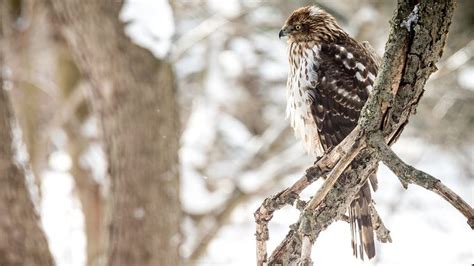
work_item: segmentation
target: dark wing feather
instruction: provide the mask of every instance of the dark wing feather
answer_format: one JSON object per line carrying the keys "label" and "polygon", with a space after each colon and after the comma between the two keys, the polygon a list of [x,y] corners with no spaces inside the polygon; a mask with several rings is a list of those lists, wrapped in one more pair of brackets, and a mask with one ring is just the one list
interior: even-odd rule
{"label": "dark wing feather", "polygon": [[373,81],[368,76],[370,71],[375,77],[377,71],[375,63],[367,54],[364,48],[355,44],[351,46],[345,46],[334,44],[322,44],[319,55],[319,64],[314,69],[319,79],[315,86],[311,89],[314,96],[313,102],[311,106],[312,115],[316,123],[323,148],[326,150],[337,145],[352,131],[357,124],[360,112],[368,97],[368,91],[367,87],[372,85]]}
{"label": "dark wing feather", "polygon": [[[311,90],[314,97],[310,110],[317,125],[320,141],[325,151],[337,145],[356,127],[362,109],[368,97],[368,87],[373,85],[373,81],[377,73],[377,67],[373,56],[362,46],[354,42],[349,42],[344,45],[332,44],[322,44],[319,54],[319,63],[315,73],[319,80]],[[370,190],[367,182],[350,205],[349,212],[353,240],[352,244],[355,256],[364,259],[364,252],[369,259],[375,256],[375,250],[373,228],[368,207],[371,201]]]}

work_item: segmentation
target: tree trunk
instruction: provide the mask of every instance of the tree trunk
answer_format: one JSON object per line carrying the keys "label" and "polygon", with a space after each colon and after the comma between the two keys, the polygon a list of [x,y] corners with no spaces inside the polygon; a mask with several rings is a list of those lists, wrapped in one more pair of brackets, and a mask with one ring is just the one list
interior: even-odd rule
{"label": "tree trunk", "polygon": [[[11,104],[5,88],[7,84],[2,75],[4,73],[4,47],[2,42],[0,53],[0,68],[3,73],[0,74],[0,215],[0,265],[53,265],[52,257],[49,251],[48,244],[45,236],[40,227],[40,221],[30,197],[25,180],[25,173],[16,163],[14,159],[15,155],[13,143],[12,122],[14,119]],[[6,27],[3,19],[0,28],[0,40],[5,40],[4,31]],[[4,2],[2,0],[0,7],[3,16],[8,10]]]}
{"label": "tree trunk", "polygon": [[94,107],[100,114],[108,163],[108,170],[111,180],[110,194],[107,205],[106,216],[108,245],[106,254],[108,265],[179,265],[179,238],[180,216],[178,164],[178,128],[179,122],[176,103],[173,73],[170,65],[155,58],[147,51],[133,44],[123,33],[123,25],[117,18],[122,4],[117,1],[78,1],[50,0],[52,10],[71,49],[81,71],[91,81]]}
{"label": "tree trunk", "polygon": [[55,58],[50,32],[50,26],[47,22],[47,14],[43,4],[36,1],[14,0],[3,0],[5,15],[1,17],[5,25],[5,35],[9,37],[4,39],[4,49],[5,63],[11,70],[11,79],[14,84],[15,89],[11,91],[10,98],[16,118],[22,130],[22,134],[29,158],[29,165],[33,173],[35,183],[41,198],[41,186],[42,174],[48,166],[48,122],[56,111],[54,107],[55,93],[54,84],[48,79],[54,74],[54,64],[51,64],[51,58]]}
{"label": "tree trunk", "polygon": [[72,160],[72,165],[69,173],[74,177],[75,187],[84,217],[87,252],[87,266],[97,265],[103,252],[104,222],[104,201],[102,184],[94,179],[92,171],[81,163],[81,159],[90,146],[92,141],[89,137],[84,135],[81,129],[85,122],[91,115],[90,105],[85,96],[85,91],[90,88],[89,83],[81,80],[81,75],[68,50],[65,42],[61,41],[57,43],[57,78],[58,86],[61,90],[60,110],[68,115],[63,115],[56,125],[63,128],[67,135],[68,143],[67,148]]}

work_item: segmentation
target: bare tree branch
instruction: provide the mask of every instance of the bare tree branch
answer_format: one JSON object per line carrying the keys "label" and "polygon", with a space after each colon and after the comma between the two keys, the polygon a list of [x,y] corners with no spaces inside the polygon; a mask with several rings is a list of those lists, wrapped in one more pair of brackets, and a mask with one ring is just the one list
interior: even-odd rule
{"label": "bare tree branch", "polygon": [[468,223],[474,230],[474,209],[458,195],[446,186],[438,179],[405,163],[382,141],[377,141],[377,148],[381,155],[381,158],[385,165],[390,168],[392,172],[405,182],[411,184],[415,184],[435,193],[441,196],[464,215],[468,219]]}
{"label": "bare tree branch", "polygon": [[[354,159],[359,152],[365,147],[362,144],[358,146],[352,146],[348,154],[341,158],[337,164],[330,173],[327,178],[323,185],[312,200],[308,204],[308,206],[304,209],[307,211],[313,210],[318,207],[323,200],[337,181],[343,172],[347,167]],[[352,132],[359,132],[357,129]]]}
{"label": "bare tree branch", "polygon": [[391,244],[392,240],[390,236],[390,231],[386,228],[379,215],[375,208],[374,204],[372,202],[369,206],[370,209],[369,209],[371,216],[372,221],[377,238],[380,242],[385,243],[389,242]]}
{"label": "bare tree branch", "polygon": [[[257,226],[256,232],[257,242],[257,255],[258,261],[262,263],[266,263],[266,242],[268,239],[268,223],[272,218],[275,211],[280,209],[287,204],[291,205],[299,198],[299,194],[308,186],[321,177],[328,173],[330,169],[331,169],[342,160],[347,164],[351,161],[347,162],[348,158],[351,158],[356,151],[354,150],[351,151],[352,145],[359,137],[360,130],[357,128],[348,135],[344,141],[339,145],[330,151],[324,156],[315,162],[313,166],[307,169],[305,175],[302,177],[289,188],[284,190],[272,197],[266,199],[254,214]],[[337,179],[337,176],[333,175],[333,178]]]}

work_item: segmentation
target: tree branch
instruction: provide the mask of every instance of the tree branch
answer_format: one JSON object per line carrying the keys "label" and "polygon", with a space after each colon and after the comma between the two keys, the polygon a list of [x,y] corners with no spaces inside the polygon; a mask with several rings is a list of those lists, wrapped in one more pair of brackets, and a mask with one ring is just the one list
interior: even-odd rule
{"label": "tree branch", "polygon": [[390,231],[386,228],[379,215],[375,208],[374,204],[372,202],[369,206],[369,212],[370,212],[374,230],[375,230],[377,238],[381,243],[387,243],[387,242],[391,243],[392,241],[391,237],[390,236]]}
{"label": "tree branch", "polygon": [[439,195],[447,201],[454,207],[460,211],[467,219],[470,226],[474,229],[474,209],[458,195],[446,186],[438,179],[403,162],[384,142],[379,140],[374,143],[377,143],[377,148],[385,165],[399,178],[405,183],[415,184],[435,193]]}
{"label": "tree branch", "polygon": [[[256,211],[254,215],[257,226],[256,230],[257,246],[257,256],[259,265],[263,265],[266,261],[267,254],[266,243],[268,239],[268,223],[272,218],[275,211],[280,209],[287,204],[291,205],[299,198],[299,194],[308,186],[318,179],[328,173],[330,169],[331,169],[343,159],[345,165],[349,164],[351,160],[347,163],[347,158],[354,158],[352,157],[358,150],[351,150],[352,147],[356,140],[360,138],[360,131],[357,127],[338,146],[328,152],[321,158],[315,162],[313,166],[307,169],[304,176],[302,177],[289,188],[284,190],[270,198],[265,199],[261,206]],[[334,182],[337,180],[338,176],[333,174]],[[327,189],[324,189],[323,193],[327,193]]]}

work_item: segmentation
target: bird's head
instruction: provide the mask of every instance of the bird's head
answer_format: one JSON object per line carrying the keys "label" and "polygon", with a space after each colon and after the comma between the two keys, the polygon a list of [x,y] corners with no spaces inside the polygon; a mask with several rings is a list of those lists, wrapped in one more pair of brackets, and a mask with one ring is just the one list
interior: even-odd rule
{"label": "bird's head", "polygon": [[329,42],[334,41],[339,37],[346,35],[345,33],[336,22],[333,16],[316,6],[308,6],[297,9],[293,12],[286,21],[279,33],[279,37],[289,36],[288,37],[290,41],[303,42],[313,41],[318,42]]}

